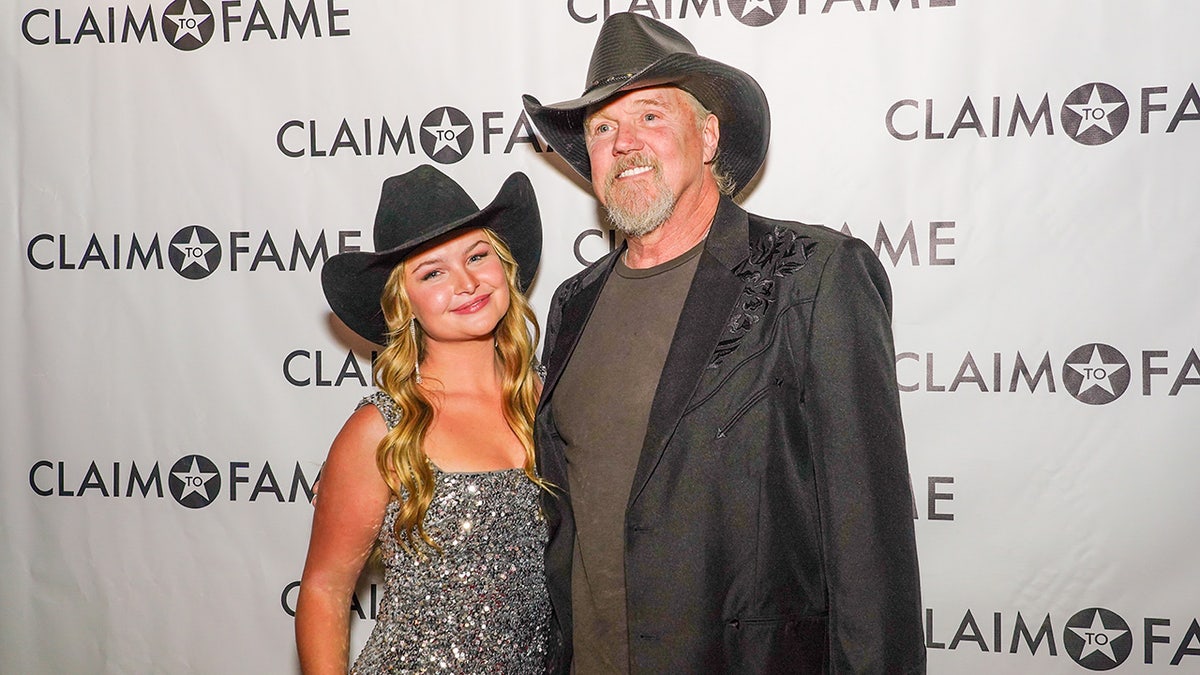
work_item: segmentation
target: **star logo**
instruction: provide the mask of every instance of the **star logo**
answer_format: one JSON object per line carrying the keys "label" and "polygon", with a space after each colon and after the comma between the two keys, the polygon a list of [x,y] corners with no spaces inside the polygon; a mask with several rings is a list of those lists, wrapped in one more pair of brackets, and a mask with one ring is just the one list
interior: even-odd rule
{"label": "star logo", "polygon": [[741,11],[739,18],[744,20],[750,12],[757,11],[764,12],[770,16],[775,17],[775,10],[772,8],[769,0],[747,0]]}
{"label": "star logo", "polygon": [[1129,105],[1124,95],[1116,88],[1104,83],[1088,83],[1074,90],[1065,99],[1060,116],[1063,127],[1071,138],[1084,145],[1099,145],[1109,142],[1123,131],[1129,120]]}
{"label": "star logo", "polygon": [[1076,613],[1067,623],[1063,633],[1065,648],[1071,658],[1080,665],[1090,670],[1109,670],[1118,666],[1127,659],[1132,649],[1132,633],[1124,619],[1112,611],[1102,608],[1089,608]]}
{"label": "star logo", "polygon": [[220,474],[212,461],[202,455],[189,455],[179,459],[172,467],[169,476],[169,487],[173,497],[183,506],[194,509],[209,505],[219,493],[221,484]]}
{"label": "star logo", "polygon": [[163,34],[171,45],[182,51],[191,51],[199,48],[208,43],[214,33],[215,21],[211,10],[203,0],[175,0],[163,12],[161,23]]}
{"label": "star logo", "polygon": [[423,120],[420,129],[420,141],[423,149],[430,158],[442,164],[454,163],[462,159],[469,151],[473,143],[473,129],[467,116],[460,110],[448,106],[434,109]]}
{"label": "star logo", "polygon": [[728,5],[729,9],[740,22],[749,26],[758,27],[771,23],[783,13],[787,5],[787,0],[729,0]]}
{"label": "star logo", "polygon": [[182,276],[195,280],[207,277],[217,268],[221,259],[221,250],[218,239],[213,232],[200,225],[192,225],[182,229],[173,236],[168,252],[168,258],[173,268]]}
{"label": "star logo", "polygon": [[1071,353],[1064,362],[1062,377],[1065,385],[1074,398],[1090,405],[1101,405],[1109,403],[1120,397],[1128,388],[1131,378],[1131,372],[1128,361],[1118,350],[1106,344],[1092,343],[1078,348]]}

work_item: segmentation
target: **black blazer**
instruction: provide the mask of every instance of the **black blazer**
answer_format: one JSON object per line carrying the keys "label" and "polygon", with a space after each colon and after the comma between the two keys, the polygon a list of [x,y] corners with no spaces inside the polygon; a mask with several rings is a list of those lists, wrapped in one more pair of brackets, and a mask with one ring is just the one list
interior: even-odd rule
{"label": "black blazer", "polygon": [[[728,199],[722,199],[684,306],[651,409],[649,426],[626,509],[625,567],[631,673],[924,673],[925,663],[911,489],[904,446],[890,321],[891,291],[882,265],[865,243],[823,227],[767,219],[749,214]],[[554,389],[620,249],[563,283],[556,291],[547,321],[545,350],[548,371],[536,424],[540,474],[560,488],[544,502],[550,530],[546,567],[557,632],[555,668],[567,669],[571,654],[571,572],[574,530],[563,445],[553,421]]]}

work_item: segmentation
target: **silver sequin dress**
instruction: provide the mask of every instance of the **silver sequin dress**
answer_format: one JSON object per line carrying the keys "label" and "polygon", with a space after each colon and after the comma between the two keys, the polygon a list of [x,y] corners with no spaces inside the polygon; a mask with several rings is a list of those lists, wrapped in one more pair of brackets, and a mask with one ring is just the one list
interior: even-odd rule
{"label": "silver sequin dress", "polygon": [[[443,549],[441,554],[431,551],[423,558],[401,549],[393,531],[400,503],[394,499],[388,506],[378,537],[384,568],[384,586],[376,624],[350,673],[361,675],[389,673],[543,673],[550,608],[544,581],[543,551],[548,533],[539,506],[539,488],[519,469],[471,473],[447,473],[434,468],[434,499],[425,517],[425,530]],[[359,405],[375,404],[391,429],[399,420],[399,411],[385,392],[375,392]]]}

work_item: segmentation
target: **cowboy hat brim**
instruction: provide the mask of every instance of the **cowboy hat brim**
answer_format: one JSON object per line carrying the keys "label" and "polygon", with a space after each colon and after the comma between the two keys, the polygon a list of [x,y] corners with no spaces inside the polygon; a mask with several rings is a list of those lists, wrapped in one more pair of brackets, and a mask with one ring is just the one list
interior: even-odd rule
{"label": "cowboy hat brim", "polygon": [[743,71],[695,54],[680,52],[666,55],[628,77],[595,86],[577,98],[544,106],[533,96],[523,95],[524,107],[545,139],[582,177],[591,182],[591,169],[584,133],[584,123],[589,110],[629,91],[658,86],[675,86],[690,93],[718,117],[721,132],[718,148],[718,163],[733,181],[735,194],[745,187],[765,161],[770,135],[770,113],[765,93],[756,81]]}
{"label": "cowboy hat brim", "polygon": [[347,252],[330,257],[323,266],[321,280],[326,299],[334,313],[354,332],[375,344],[386,345],[388,338],[388,331],[380,303],[384,286],[393,269],[406,258],[421,247],[456,230],[475,228],[489,228],[505,241],[518,265],[520,291],[527,290],[536,275],[542,248],[542,232],[539,211],[532,185],[525,173],[515,172],[506,179],[492,202],[475,213],[424,230],[404,242],[383,251],[371,252]]}

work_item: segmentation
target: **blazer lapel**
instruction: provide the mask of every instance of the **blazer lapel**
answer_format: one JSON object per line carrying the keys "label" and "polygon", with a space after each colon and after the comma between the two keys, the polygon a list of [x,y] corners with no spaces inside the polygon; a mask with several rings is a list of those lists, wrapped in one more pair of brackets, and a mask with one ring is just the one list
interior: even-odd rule
{"label": "blazer lapel", "polygon": [[625,247],[622,245],[588,273],[581,277],[578,288],[565,297],[554,345],[547,345],[547,375],[538,407],[539,411],[547,404],[585,327],[608,277]]}
{"label": "blazer lapel", "polygon": [[749,226],[747,213],[726,197],[720,203],[683,308],[651,408],[646,437],[634,477],[629,504],[634,503],[657,466],[687,404],[691,398],[718,343],[744,286],[744,282],[731,271],[748,255]]}

